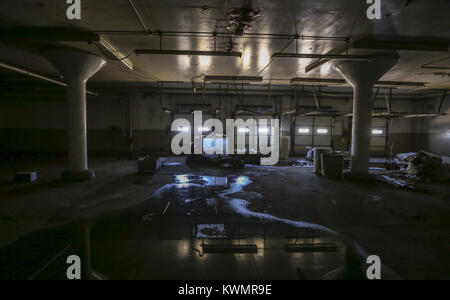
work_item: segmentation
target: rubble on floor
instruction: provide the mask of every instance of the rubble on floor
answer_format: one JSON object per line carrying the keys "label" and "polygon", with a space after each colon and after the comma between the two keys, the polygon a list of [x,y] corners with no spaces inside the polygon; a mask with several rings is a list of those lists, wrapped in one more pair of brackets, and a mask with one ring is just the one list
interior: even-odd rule
{"label": "rubble on floor", "polygon": [[[450,157],[443,157],[424,151],[417,152],[398,154],[394,160],[391,161],[387,164],[386,171],[376,174],[376,178],[379,180],[400,188],[407,188],[417,190],[419,190],[416,184],[421,183],[442,182],[450,180]],[[429,190],[419,189],[422,191],[430,192]]]}
{"label": "rubble on floor", "polygon": [[305,160],[301,159],[292,162],[292,166],[303,167],[309,168],[313,168],[314,166],[314,165],[313,161]]}

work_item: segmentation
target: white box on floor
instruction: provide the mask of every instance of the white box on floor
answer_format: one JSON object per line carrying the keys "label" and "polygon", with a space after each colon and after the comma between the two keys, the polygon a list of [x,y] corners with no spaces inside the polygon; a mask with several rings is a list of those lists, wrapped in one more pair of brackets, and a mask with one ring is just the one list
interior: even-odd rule
{"label": "white box on floor", "polygon": [[22,171],[24,172],[19,172],[15,174],[14,179],[15,182],[18,183],[31,183],[37,181],[37,172],[35,171]]}

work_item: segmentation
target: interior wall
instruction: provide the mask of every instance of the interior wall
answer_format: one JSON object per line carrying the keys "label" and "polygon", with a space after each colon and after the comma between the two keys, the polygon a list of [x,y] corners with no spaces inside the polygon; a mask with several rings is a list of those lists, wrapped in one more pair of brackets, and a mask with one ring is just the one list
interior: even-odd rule
{"label": "interior wall", "polygon": [[[423,150],[443,156],[450,156],[450,103],[448,95],[442,105],[441,112],[447,113],[446,115],[421,119],[417,126],[419,130],[417,145],[418,150]],[[417,105],[421,111],[432,112],[438,111],[441,99],[438,98],[434,100],[423,101]]]}
{"label": "interior wall", "polygon": [[[156,94],[134,93],[132,97],[132,103],[130,107],[130,95],[115,95],[89,96],[87,103],[88,150],[90,154],[101,155],[127,154],[130,150],[130,140],[133,140],[133,150],[138,153],[151,151],[170,154],[170,143],[172,134],[169,128],[175,116],[163,110],[175,111],[190,110],[191,105],[209,105],[210,112],[220,119],[234,118],[233,113],[239,105],[255,105],[272,107],[273,112],[285,112],[298,107],[314,108],[316,104],[312,96],[295,97],[289,96],[272,96],[270,100],[266,95],[240,97],[236,95],[218,96],[196,94],[194,98],[189,94],[166,94],[162,97]],[[66,121],[65,104],[63,99],[19,99],[0,99],[0,146],[3,152],[19,153],[23,152],[61,154],[65,154],[67,150]],[[449,117],[441,117],[429,123],[417,126],[418,119],[394,119],[390,127],[390,140],[394,147],[394,153],[406,152],[416,150],[415,138],[419,133],[429,135],[427,149],[439,153],[448,153],[448,138],[442,135],[442,130],[448,129]],[[334,136],[330,137],[336,150],[347,151],[351,133],[348,118],[337,118]],[[352,111],[352,98],[323,98],[320,105],[336,111]],[[418,107],[412,102],[403,100],[393,101],[393,111],[404,112],[411,112]],[[282,135],[290,135],[292,114],[281,118]],[[372,145],[372,155],[384,155],[384,145]],[[374,106],[378,108],[385,108],[385,102],[380,100]],[[304,149],[297,148],[297,154],[304,154]],[[130,134],[130,121],[134,131]]]}

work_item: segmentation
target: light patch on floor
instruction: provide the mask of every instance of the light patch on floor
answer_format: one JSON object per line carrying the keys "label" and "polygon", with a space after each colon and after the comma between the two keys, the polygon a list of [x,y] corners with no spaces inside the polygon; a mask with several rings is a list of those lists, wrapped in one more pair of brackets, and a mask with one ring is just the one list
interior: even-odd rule
{"label": "light patch on floor", "polygon": [[223,224],[199,224],[197,227],[197,235],[196,233],[197,238],[220,239],[225,238],[226,238],[225,229],[225,225]]}

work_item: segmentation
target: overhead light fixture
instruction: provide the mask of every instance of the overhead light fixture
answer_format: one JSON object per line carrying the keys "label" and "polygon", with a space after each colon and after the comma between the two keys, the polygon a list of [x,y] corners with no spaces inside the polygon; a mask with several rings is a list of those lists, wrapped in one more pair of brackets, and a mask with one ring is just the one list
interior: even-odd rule
{"label": "overhead light fixture", "polygon": [[[336,85],[348,85],[345,79],[337,79],[315,78],[294,78],[289,82],[293,85],[329,85],[327,86]],[[375,85],[375,87],[393,87],[391,88],[397,87],[401,88],[401,87],[405,88],[410,87],[424,87],[426,83],[418,82],[410,82],[388,81],[378,81]]]}
{"label": "overhead light fixture", "polygon": [[239,128],[238,131],[240,133],[249,133],[250,129],[249,131],[249,128]]}
{"label": "overhead light fixture", "polygon": [[389,81],[379,81],[374,85],[377,87],[384,87],[382,86],[391,87],[424,87],[425,85],[425,83],[419,82],[407,82]]}
{"label": "overhead light fixture", "polygon": [[123,59],[127,55],[123,53],[114,45],[114,44],[103,36],[100,36],[100,39],[99,44],[105,48],[107,50],[115,57],[128,68],[133,71],[134,67],[134,66],[131,60],[127,58]]}
{"label": "overhead light fixture", "polygon": [[199,56],[214,56],[237,57],[242,57],[242,52],[235,52],[213,51],[204,51],[182,50],[162,50],[142,49],[136,49],[135,52],[138,55],[176,55]]}
{"label": "overhead light fixture", "polygon": [[341,79],[334,79],[314,78],[293,78],[290,83],[295,85],[296,84],[318,84],[337,85],[343,85],[347,84],[345,80]]}
{"label": "overhead light fixture", "polygon": [[276,53],[272,55],[272,58],[296,58],[317,59],[322,59],[343,60],[364,61],[368,61],[372,59],[372,57],[371,56],[359,55],[345,55],[323,54],[318,54],[298,53]]}
{"label": "overhead light fixture", "polygon": [[263,81],[263,77],[245,76],[209,76],[207,75],[203,77],[206,82],[237,82],[241,83],[256,82],[261,82]]}

